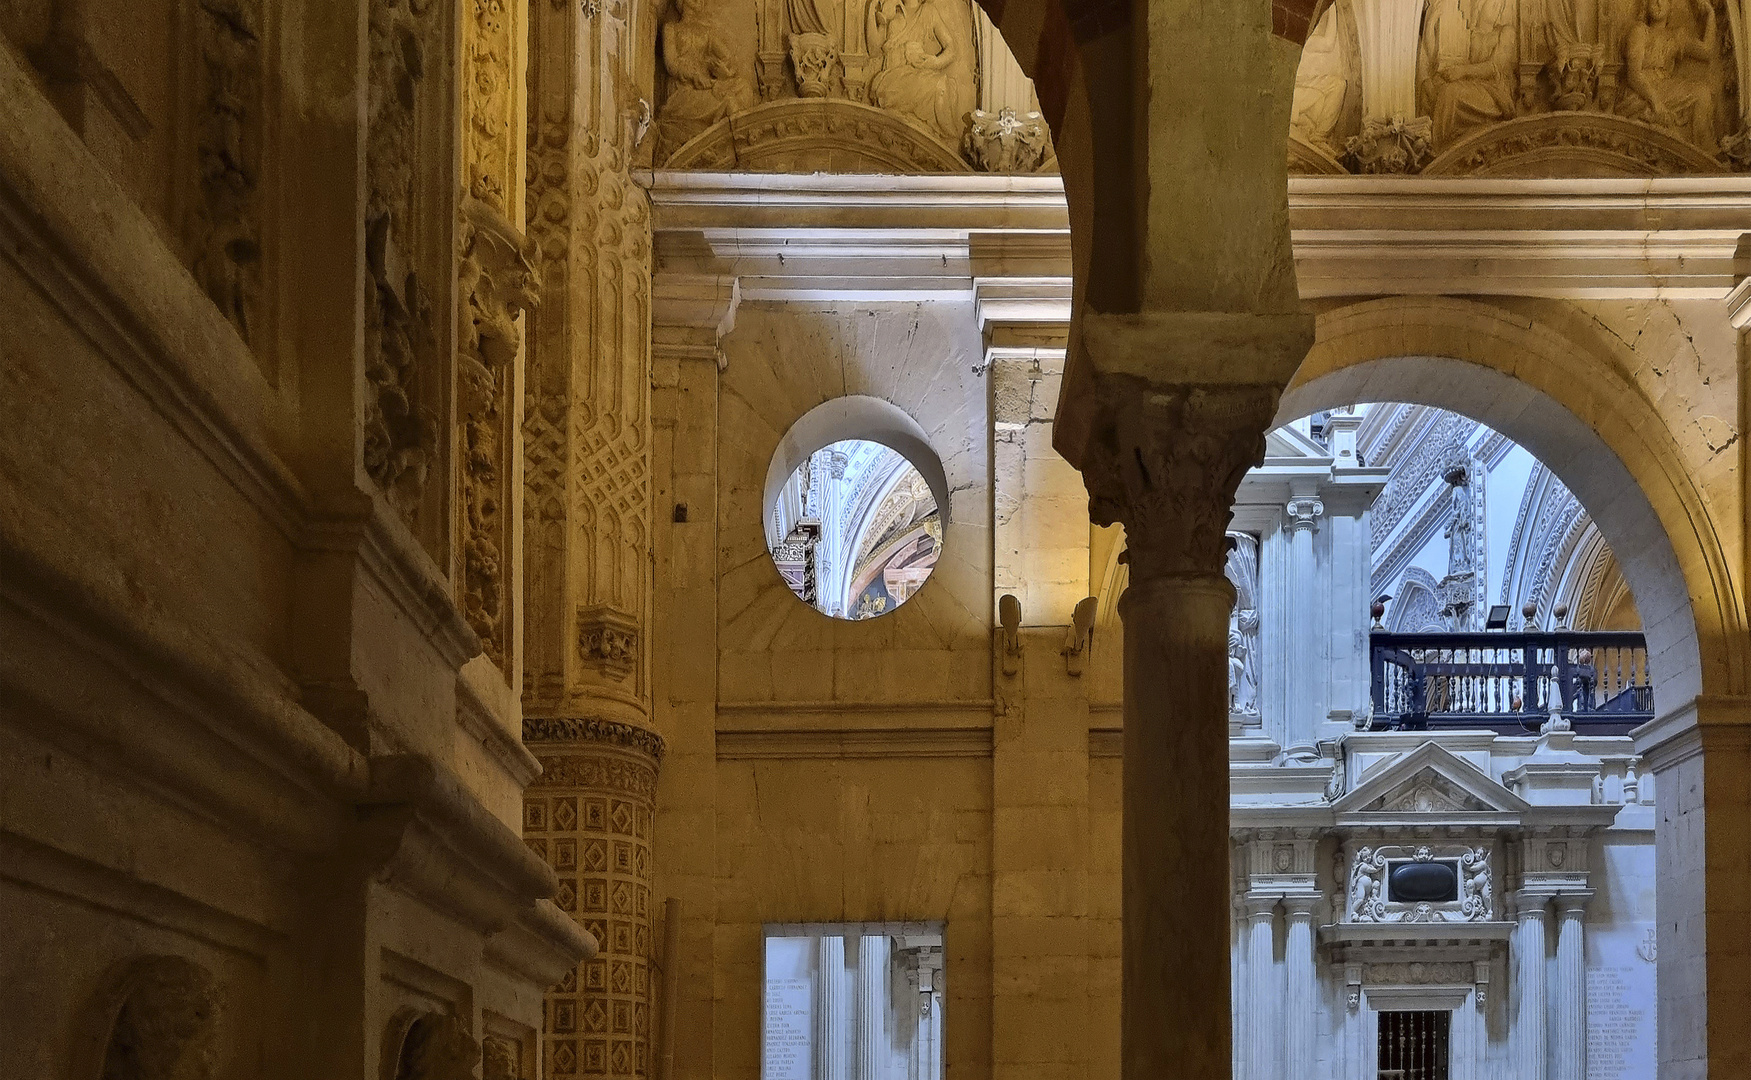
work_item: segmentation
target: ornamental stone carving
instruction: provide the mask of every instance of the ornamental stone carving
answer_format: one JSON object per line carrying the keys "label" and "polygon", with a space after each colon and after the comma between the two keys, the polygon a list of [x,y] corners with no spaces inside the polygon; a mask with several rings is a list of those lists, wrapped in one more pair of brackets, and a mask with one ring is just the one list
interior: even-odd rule
{"label": "ornamental stone carving", "polygon": [[1671,19],[1672,0],[1645,0],[1639,19],[1630,28],[1625,42],[1624,75],[1629,93],[1619,99],[1618,111],[1623,115],[1644,120],[1681,137],[1702,148],[1716,144],[1718,77],[1709,67],[1720,59],[1720,42],[1714,6],[1706,0],[1689,0],[1700,34],[1676,26]]}
{"label": "ornamental stone carving", "polygon": [[1278,393],[1275,387],[1242,385],[1154,388],[1133,377],[1109,376],[1100,393],[1106,424],[1091,441],[1083,466],[1093,522],[1103,525],[1124,522],[1133,580],[1170,572],[1221,572],[1225,562],[1226,532],[1235,491],[1245,471],[1263,459],[1266,431],[1275,410]]}
{"label": "ornamental stone carving", "polygon": [[436,379],[435,334],[430,282],[439,280],[422,261],[413,217],[416,191],[415,166],[433,23],[431,0],[386,0],[369,6],[369,94],[367,110],[365,340],[366,395],[363,438],[364,468],[408,524],[415,525],[438,438],[427,385]]}
{"label": "ornamental stone carving", "polygon": [[260,299],[262,265],[257,189],[261,170],[263,101],[262,94],[261,13],[259,0],[201,0],[194,6],[195,50],[198,54],[197,159],[198,194],[185,227],[191,269],[198,282],[247,343],[251,340]]}
{"label": "ornamental stone carving", "polygon": [[[1350,858],[1344,920],[1353,923],[1409,923],[1487,921],[1495,919],[1496,901],[1490,872],[1491,849],[1487,846],[1471,846],[1461,843],[1437,843],[1415,845],[1389,844],[1356,846]],[[1447,900],[1395,900],[1390,881],[1394,867],[1408,863],[1450,863],[1456,877],[1454,898]]]}
{"label": "ornamental stone carving", "polygon": [[1344,160],[1354,172],[1365,174],[1407,174],[1419,172],[1432,157],[1432,125],[1428,116],[1411,119],[1396,117],[1391,119],[1369,118],[1364,123],[1361,133],[1346,139]]}
{"label": "ornamental stone carving", "polygon": [[638,660],[638,621],[629,615],[604,604],[581,610],[578,621],[579,647],[584,659],[615,679],[623,679],[634,670]]}
{"label": "ornamental stone carving", "polygon": [[1508,0],[1430,0],[1425,16],[1418,61],[1419,111],[1430,119],[1433,142],[1440,146],[1483,124],[1514,117],[1515,12]]}
{"label": "ornamental stone carving", "polygon": [[976,168],[989,173],[1031,173],[1037,171],[1045,161],[1050,145],[1050,133],[1041,113],[1034,112],[1018,115],[1013,108],[1005,107],[994,114],[976,109],[970,114],[965,142],[966,153]]}
{"label": "ornamental stone carving", "polygon": [[953,146],[958,143],[965,118],[975,105],[976,95],[972,41],[963,20],[949,16],[947,6],[955,0],[871,0],[866,16],[866,38],[872,55],[880,57],[880,66],[869,85],[870,103],[909,117]]}
{"label": "ornamental stone carving", "polygon": [[506,512],[510,503],[510,389],[523,338],[517,316],[535,305],[540,281],[517,230],[487,205],[467,197],[460,212],[459,241],[458,411],[461,420],[463,532],[463,608],[471,627],[481,639],[487,656],[503,670],[506,666],[508,604],[506,575],[510,537]]}
{"label": "ornamental stone carving", "polygon": [[675,0],[673,16],[664,23],[661,39],[663,67],[669,78],[669,90],[657,117],[658,139],[657,160],[666,160],[676,149],[720,120],[755,104],[754,89],[736,68],[734,62],[710,16],[706,0]]}
{"label": "ornamental stone carving", "polygon": [[1338,0],[1326,8],[1308,36],[1297,71],[1291,114],[1291,132],[1295,137],[1334,158],[1344,153],[1343,137],[1359,129],[1361,104],[1361,73],[1356,22],[1351,0]]}
{"label": "ornamental stone carving", "polygon": [[450,1014],[427,1013],[413,1020],[402,1037],[394,1075],[395,1080],[474,1080],[474,1068],[481,1058],[480,1045],[460,1018]]}
{"label": "ornamental stone carving", "polygon": [[118,990],[121,998],[105,1043],[102,1071],[103,1080],[210,1080],[215,1070],[219,1019],[223,1000],[219,987],[203,968],[178,956],[145,957],[131,964]]}

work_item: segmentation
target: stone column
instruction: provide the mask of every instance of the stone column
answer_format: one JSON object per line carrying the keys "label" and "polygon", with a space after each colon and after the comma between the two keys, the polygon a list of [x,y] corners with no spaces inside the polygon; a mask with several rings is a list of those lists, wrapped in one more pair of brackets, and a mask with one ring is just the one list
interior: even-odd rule
{"label": "stone column", "polygon": [[[1223,573],[1234,492],[1246,470],[1261,461],[1280,386],[1311,343],[1311,324],[1301,316],[1155,312],[1142,316],[1084,316],[1080,345],[1088,352],[1076,387],[1068,375],[1055,429],[1059,447],[1083,472],[1096,524],[1124,524],[1130,582],[1118,605],[1124,626],[1121,1076],[1128,1080],[1227,1078],[1231,1068],[1230,1022],[1227,630],[1236,590]],[[1152,382],[1132,373],[1155,364],[1197,377],[1197,382]]]}
{"label": "stone column", "polygon": [[848,1080],[846,1031],[849,994],[845,956],[845,938],[834,935],[820,938],[817,967],[817,992],[814,1017],[814,1080]]}
{"label": "stone column", "polygon": [[1291,619],[1288,643],[1289,655],[1288,711],[1285,750],[1291,757],[1315,757],[1315,741],[1321,720],[1318,707],[1326,696],[1323,690],[1327,676],[1319,660],[1326,636],[1320,632],[1319,617],[1328,598],[1322,596],[1318,584],[1313,543],[1317,519],[1324,513],[1323,501],[1312,495],[1298,495],[1289,501],[1285,509],[1290,546]]}
{"label": "stone column", "polygon": [[1275,1049],[1278,1044],[1282,992],[1275,977],[1274,952],[1274,913],[1277,900],[1275,896],[1249,896],[1245,900],[1246,919],[1245,996],[1241,1006],[1246,1016],[1249,1036],[1241,1049],[1241,1080],[1274,1080],[1277,1071]]}
{"label": "stone column", "polygon": [[524,718],[525,741],[542,765],[543,773],[524,794],[524,840],[554,867],[560,881],[555,903],[579,921],[599,942],[600,952],[548,992],[548,1024],[542,1035],[548,1075],[556,1079],[577,1074],[614,1077],[647,1077],[650,1065],[651,843],[657,775],[663,741],[645,728],[603,720]]}
{"label": "stone column", "polygon": [[1517,897],[1517,925],[1513,944],[1514,966],[1518,988],[1518,1007],[1513,1024],[1513,1042],[1515,1062],[1514,1080],[1547,1080],[1546,948],[1545,944],[1547,895],[1522,892]]}
{"label": "stone column", "polygon": [[858,957],[858,988],[856,1041],[859,1065],[855,1080],[881,1080],[888,1057],[885,1032],[885,1019],[888,997],[888,983],[887,976],[890,940],[886,935],[865,935],[859,938]]}
{"label": "stone column", "polygon": [[1317,991],[1313,921],[1316,896],[1285,897],[1286,932],[1285,943],[1285,985],[1283,995],[1282,1043],[1284,1050],[1283,1080],[1300,1080],[1313,1077],[1316,1071],[1315,1030]]}
{"label": "stone column", "polygon": [[1552,1013],[1550,1057],[1551,1067],[1550,1080],[1586,1080],[1586,978],[1583,934],[1586,905],[1591,894],[1565,893],[1557,898],[1558,931],[1554,977],[1551,987]]}

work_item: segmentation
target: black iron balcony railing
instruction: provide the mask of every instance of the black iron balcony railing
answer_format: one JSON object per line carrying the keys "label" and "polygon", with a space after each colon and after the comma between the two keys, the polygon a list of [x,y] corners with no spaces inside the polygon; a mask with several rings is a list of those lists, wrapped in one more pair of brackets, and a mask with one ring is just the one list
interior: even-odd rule
{"label": "black iron balcony railing", "polygon": [[1490,632],[1401,634],[1377,631],[1371,634],[1373,730],[1481,728],[1507,733],[1535,731],[1557,711],[1578,731],[1600,734],[1621,734],[1653,718],[1652,689],[1643,634],[1632,632],[1578,632],[1520,633]]}

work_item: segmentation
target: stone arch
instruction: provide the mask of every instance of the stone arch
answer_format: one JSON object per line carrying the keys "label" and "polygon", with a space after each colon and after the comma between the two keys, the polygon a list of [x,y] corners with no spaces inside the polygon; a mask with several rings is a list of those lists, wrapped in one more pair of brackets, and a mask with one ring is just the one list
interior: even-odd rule
{"label": "stone arch", "polygon": [[218,1048],[218,1020],[221,1004],[220,987],[205,968],[180,956],[152,955],[131,960],[100,997],[97,1006],[100,1037],[91,1041],[95,1060],[76,1071],[76,1075],[104,1080],[210,1080],[215,1071]]}
{"label": "stone arch", "polygon": [[1703,694],[1739,694],[1745,686],[1748,637],[1725,555],[1708,509],[1661,417],[1608,357],[1543,325],[1483,303],[1443,298],[1401,297],[1367,301],[1327,312],[1319,318],[1316,343],[1281,400],[1279,423],[1331,406],[1359,401],[1403,401],[1441,406],[1485,423],[1525,446],[1568,486],[1588,511],[1615,552],[1641,612],[1657,681],[1656,710],[1667,714]]}

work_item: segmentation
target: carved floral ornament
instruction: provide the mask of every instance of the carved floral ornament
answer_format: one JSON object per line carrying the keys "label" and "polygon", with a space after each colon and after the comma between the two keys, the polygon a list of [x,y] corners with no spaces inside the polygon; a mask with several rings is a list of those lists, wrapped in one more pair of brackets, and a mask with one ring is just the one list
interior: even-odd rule
{"label": "carved floral ornament", "polygon": [[1649,175],[1751,168],[1745,87],[1751,76],[1751,43],[1737,39],[1751,26],[1744,0],[1637,0],[1605,5],[1547,4],[1541,0],[1425,0],[1418,22],[1392,18],[1392,0],[1332,0],[1319,6],[1298,67],[1291,122],[1291,165],[1298,172],[1542,175]]}
{"label": "carved floral ornament", "polygon": [[[1491,872],[1491,850],[1488,845],[1475,847],[1463,843],[1357,846],[1351,855],[1345,896],[1341,905],[1348,923],[1421,923],[1489,921],[1495,918],[1496,904]],[[1458,868],[1457,898],[1449,901],[1400,901],[1389,898],[1388,880],[1392,866],[1403,863],[1453,862]]]}

